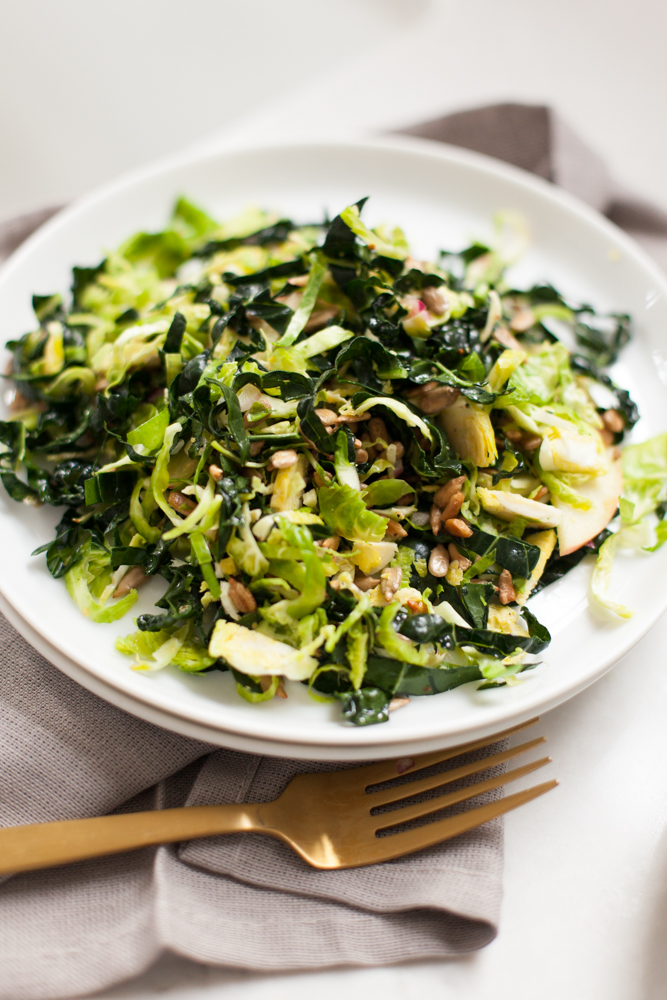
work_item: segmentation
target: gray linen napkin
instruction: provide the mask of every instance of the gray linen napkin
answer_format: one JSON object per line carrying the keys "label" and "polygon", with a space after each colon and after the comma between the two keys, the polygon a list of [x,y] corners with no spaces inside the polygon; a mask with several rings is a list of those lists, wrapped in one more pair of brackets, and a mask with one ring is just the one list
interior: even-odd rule
{"label": "gray linen napkin", "polygon": [[[142,972],[165,948],[202,962],[266,971],[312,968],[341,964],[384,964],[408,959],[455,956],[483,946],[494,937],[501,894],[502,825],[497,821],[448,843],[396,862],[331,874],[310,869],[285,846],[266,837],[238,835],[155,849],[12,877],[0,887],[0,995],[8,1000],[66,997],[89,993]],[[0,617],[0,645],[4,653],[0,682],[0,825],[185,804],[266,800],[275,797],[294,774],[306,770],[325,770],[334,765],[266,758],[217,748],[158,729],[108,705],[73,682],[33,650],[4,618]]]}
{"label": "gray linen napkin", "polygon": [[556,111],[546,106],[503,103],[451,114],[441,118],[397,129],[399,133],[447,143],[486,154],[524,169],[558,185],[590,204],[632,235],[667,271],[667,214],[659,208],[638,198],[617,184],[610,175],[602,159],[585,144]]}
{"label": "gray linen napkin", "polygon": [[[305,969],[346,963],[368,965],[431,957],[452,957],[482,947],[496,935],[502,888],[502,824],[497,821],[448,843],[395,862],[346,872],[322,873],[309,868],[279,842],[256,835],[217,838],[134,853],[11,878],[0,887],[0,998],[11,1000],[81,996],[142,972],[165,948],[205,963],[267,971]],[[176,805],[273,799],[295,773],[328,765],[281,760],[222,750],[166,732],[115,709],[72,682],[31,648],[0,615],[0,643],[5,654],[0,675],[0,825]],[[667,236],[667,217],[618,194],[602,165],[547,108],[501,105],[451,116],[404,131],[475,149],[514,163],[573,190],[647,240]],[[0,261],[8,254],[56,209],[47,209],[0,226]]]}

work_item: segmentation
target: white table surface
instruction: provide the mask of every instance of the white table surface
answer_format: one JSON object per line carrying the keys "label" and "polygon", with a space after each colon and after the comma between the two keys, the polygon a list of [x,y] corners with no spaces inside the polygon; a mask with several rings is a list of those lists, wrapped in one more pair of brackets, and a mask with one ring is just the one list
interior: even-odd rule
{"label": "white table surface", "polygon": [[[561,1000],[568,994],[579,1000],[656,1000],[667,996],[667,832],[667,617],[599,683],[544,718],[540,728],[554,762],[548,770],[563,783],[556,791],[507,817],[505,895],[499,938],[481,952],[458,961],[419,963],[388,968],[325,970],[315,973],[269,976],[206,968],[174,956],[165,956],[143,977],[98,995],[135,1000],[166,995],[172,1000],[327,1000],[340,997],[382,996],[384,1000],[416,1000],[425,997],[466,1000]],[[282,138],[387,128],[459,108],[506,99],[552,103],[601,152],[624,183],[667,206],[664,166],[667,143],[663,106],[667,80],[667,65],[662,54],[667,6],[651,0],[593,2],[576,0],[510,0],[503,4],[482,0],[399,3],[391,3],[395,32],[374,46],[372,36],[362,57],[356,44],[353,62],[309,69],[309,84],[262,106],[208,141],[209,146],[235,145],[257,137]],[[327,5],[311,0],[321,21]]]}
{"label": "white table surface", "polygon": [[100,997],[142,1000],[165,994],[172,1000],[329,1000],[340,997],[382,996],[384,1000],[421,1000],[425,997],[449,1000],[561,1000],[569,994],[579,1000],[659,1000],[667,996],[667,833],[664,826],[667,815],[667,620],[663,619],[628,656],[592,688],[545,716],[539,726],[554,762],[541,773],[559,777],[561,786],[543,798],[507,816],[505,894],[499,937],[485,949],[462,960],[417,963],[387,968],[325,970],[319,973],[268,975],[204,968],[171,955],[139,979],[105,992]]}

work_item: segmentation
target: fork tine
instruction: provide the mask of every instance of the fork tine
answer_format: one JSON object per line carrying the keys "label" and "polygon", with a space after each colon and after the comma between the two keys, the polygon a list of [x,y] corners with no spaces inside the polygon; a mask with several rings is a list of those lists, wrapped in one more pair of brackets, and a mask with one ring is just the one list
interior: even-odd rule
{"label": "fork tine", "polygon": [[404,773],[417,771],[460,755],[492,744],[504,738],[534,725],[540,721],[538,716],[530,720],[484,738],[456,746],[424,754],[383,761],[374,764],[363,766],[347,773],[355,776],[364,782],[364,788],[391,780]]}
{"label": "fork tine", "polygon": [[549,791],[558,785],[558,781],[554,779],[549,781],[468,811],[412,830],[390,836],[375,838],[375,842],[364,846],[363,851],[363,861],[337,867],[354,867],[391,860],[436,844],[464,833],[509,812]]}
{"label": "fork tine", "polygon": [[483,793],[499,787],[518,779],[551,762],[551,757],[544,757],[507,772],[433,799],[410,806],[400,807],[388,813],[377,815],[370,818],[376,822],[376,830],[381,830],[419,818],[453,805],[474,798]]}
{"label": "fork tine", "polygon": [[462,766],[444,771],[430,777],[408,782],[398,786],[371,793],[367,796],[367,804],[369,809],[406,799],[476,773],[487,770],[495,765],[500,764],[545,742],[545,737],[538,737],[527,742]]}

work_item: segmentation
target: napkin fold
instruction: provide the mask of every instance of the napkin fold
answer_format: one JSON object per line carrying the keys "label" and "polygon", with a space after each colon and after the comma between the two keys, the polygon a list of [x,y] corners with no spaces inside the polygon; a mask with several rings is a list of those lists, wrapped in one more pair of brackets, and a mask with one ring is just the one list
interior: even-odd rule
{"label": "napkin fold", "polygon": [[[141,851],[8,878],[0,888],[0,995],[8,1000],[29,1000],[84,995],[142,972],[166,948],[202,962],[267,971],[313,968],[342,964],[381,964],[416,958],[455,956],[483,946],[495,936],[501,894],[502,824],[498,820],[447,843],[395,862],[342,872],[321,872],[310,868],[284,844],[260,835],[236,835]],[[183,805],[267,800],[277,796],[294,774],[340,766],[257,756],[214,747],[162,730],[110,706],[66,677],[27,644],[6,619],[0,617],[0,645],[4,652],[0,687],[0,825]]]}
{"label": "napkin fold", "polygon": [[[265,971],[283,971],[346,964],[368,965],[461,955],[486,945],[496,935],[502,891],[502,822],[497,820],[454,840],[393,862],[336,873],[312,870],[283,844],[261,835],[235,835],[158,848],[8,878],[0,887],[0,999],[43,1000],[85,995],[140,973],[167,948],[201,962]],[[265,757],[221,749],[165,731],[110,706],[66,677],[40,655],[0,615],[0,644],[4,653],[0,679],[0,826],[177,805],[267,800],[276,797],[295,773],[335,766]],[[667,216],[617,190],[602,164],[549,108],[499,105],[449,116],[401,131],[478,150],[515,164],[569,189],[614,218],[667,262]],[[57,209],[52,208],[0,225],[0,261]]]}

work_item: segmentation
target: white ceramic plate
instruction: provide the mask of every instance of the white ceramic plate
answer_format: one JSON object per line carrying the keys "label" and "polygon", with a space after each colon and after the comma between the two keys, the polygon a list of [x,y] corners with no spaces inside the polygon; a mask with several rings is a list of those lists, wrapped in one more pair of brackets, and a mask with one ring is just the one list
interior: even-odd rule
{"label": "white ceramic plate", "polygon": [[[95,264],[105,251],[138,229],[161,229],[175,197],[183,192],[222,219],[253,203],[273,208],[306,222],[370,194],[364,217],[372,224],[383,221],[401,224],[418,256],[432,256],[441,246],[457,250],[472,239],[489,237],[493,215],[502,208],[522,212],[532,232],[532,247],[511,275],[516,284],[548,279],[569,296],[605,309],[629,311],[635,319],[635,339],[613,374],[638,400],[643,416],[633,435],[638,440],[667,428],[667,407],[660,373],[667,370],[663,331],[667,328],[667,283],[657,268],[630,239],[585,205],[537,178],[475,154],[415,140],[385,141],[269,147],[169,161],[121,180],[60,214],[33,236],[7,264],[0,278],[0,311],[5,339],[32,329],[31,294],[67,290],[72,264]],[[332,758],[361,758],[399,752],[406,746],[446,745],[491,732],[559,704],[595,680],[637,642],[667,606],[664,584],[667,548],[651,556],[619,558],[613,594],[637,611],[632,621],[621,624],[596,618],[587,606],[588,561],[531,601],[531,608],[553,633],[545,662],[516,687],[478,692],[473,684],[436,697],[416,699],[384,725],[361,729],[342,724],[338,705],[313,703],[302,685],[289,685],[289,698],[251,706],[237,697],[229,674],[186,675],[173,669],[150,675],[134,673],[113,645],[114,636],[132,631],[131,618],[104,627],[83,620],[61,583],[50,578],[42,558],[30,558],[32,549],[50,538],[61,512],[20,506],[0,494],[0,593],[22,620],[67,662],[90,679],[87,686],[145,717],[147,708],[160,714],[160,724],[182,731],[218,733],[221,744],[255,741],[275,753]],[[157,580],[144,590],[133,614],[147,609],[164,587]]]}

